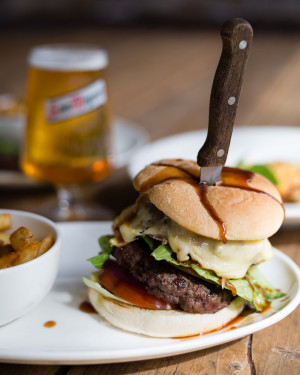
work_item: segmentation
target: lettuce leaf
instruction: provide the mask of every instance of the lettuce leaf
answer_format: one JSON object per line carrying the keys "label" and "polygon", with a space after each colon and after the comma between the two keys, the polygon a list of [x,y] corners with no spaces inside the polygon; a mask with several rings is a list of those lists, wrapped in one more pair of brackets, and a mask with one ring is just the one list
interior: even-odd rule
{"label": "lettuce leaf", "polygon": [[266,297],[269,300],[280,298],[286,295],[286,294],[277,289],[273,289],[272,285],[270,283],[265,277],[259,270],[257,267],[253,267],[249,272],[248,270],[248,277],[253,285],[259,287],[263,289]]}
{"label": "lettuce leaf", "polygon": [[90,279],[88,279],[85,277],[82,278],[87,287],[94,289],[105,297],[108,298],[124,303],[132,305],[131,304],[131,303],[116,296],[110,292],[106,289],[101,286],[98,280],[98,272],[95,272],[90,275]]}
{"label": "lettuce leaf", "polygon": [[195,264],[188,265],[188,264],[183,263],[179,262],[175,259],[173,257],[174,252],[173,252],[168,244],[165,245],[163,244],[159,246],[150,254],[158,261],[164,260],[174,265],[192,268],[199,276],[203,278],[214,282],[217,283],[221,279],[213,272],[205,269]]}
{"label": "lettuce leaf", "polygon": [[145,235],[147,236],[143,236],[139,237],[142,238],[146,243],[152,252],[155,248],[155,240],[149,236]]}
{"label": "lettuce leaf", "polygon": [[[230,279],[223,287],[231,291],[235,289],[236,295],[252,303],[253,306],[259,311],[267,305],[267,300],[271,300],[286,295],[278,290],[273,289],[272,285],[267,281],[257,267],[252,267],[247,273],[245,278],[239,279]],[[155,248],[156,241],[154,241],[150,236],[142,236],[141,238],[147,244],[151,251],[151,255],[158,261],[164,260],[173,265],[190,268],[194,270],[199,277],[220,286],[222,283],[222,279],[213,271],[202,268],[199,264],[189,264],[180,262],[174,257],[174,253],[168,244],[162,244]],[[110,240],[115,237],[112,235],[106,235],[101,237],[100,237],[98,241],[101,248],[100,254],[88,259],[96,268],[101,269],[106,261],[107,261],[114,247],[112,246]],[[93,287],[108,298],[113,298],[121,301],[127,303],[126,301],[119,299],[102,287],[91,274],[91,280],[84,278],[84,281],[88,286]]]}
{"label": "lettuce leaf", "polygon": [[110,240],[115,236],[111,235],[103,235],[105,236],[101,236],[98,240],[98,242],[102,251],[99,255],[92,257],[88,259],[87,260],[91,262],[96,268],[101,269],[106,261],[107,261],[114,247],[110,244]]}
{"label": "lettuce leaf", "polygon": [[19,152],[19,146],[13,142],[12,142],[8,140],[2,140],[1,138],[0,143],[0,153],[1,155],[10,156],[17,156]]}
{"label": "lettuce leaf", "polygon": [[[253,268],[246,274],[246,278],[240,279],[229,279],[229,285],[224,285],[225,288],[232,291],[230,284],[236,289],[236,294],[242,298],[252,303],[255,308],[259,311],[267,305],[267,299],[272,299],[281,297],[284,294],[279,294],[280,292],[274,290],[268,282],[262,275],[257,268]],[[150,254],[158,261],[164,260],[176,266],[191,268],[202,278],[218,285],[222,284],[222,279],[212,271],[203,268],[199,265],[195,264],[188,264],[177,261],[173,256],[174,253],[168,244],[165,245],[161,244]],[[265,291],[267,288],[267,294]]]}
{"label": "lettuce leaf", "polygon": [[240,161],[237,165],[238,168],[240,168],[252,171],[253,172],[261,175],[265,177],[271,181],[274,185],[277,185],[278,184],[278,180],[277,179],[271,170],[268,166],[263,164],[247,165],[242,161]]}

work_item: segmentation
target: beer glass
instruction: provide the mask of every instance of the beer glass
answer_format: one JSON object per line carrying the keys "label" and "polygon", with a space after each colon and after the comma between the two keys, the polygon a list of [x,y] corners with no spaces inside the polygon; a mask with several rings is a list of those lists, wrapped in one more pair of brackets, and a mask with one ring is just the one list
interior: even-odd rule
{"label": "beer glass", "polygon": [[111,167],[110,155],[111,151],[110,129],[111,125],[110,104],[107,86],[107,70],[108,60],[107,53],[103,50],[94,46],[70,44],[68,45],[53,45],[37,46],[31,50],[28,57],[27,122],[24,145],[21,161],[23,171],[29,176],[55,185],[58,193],[58,205],[56,211],[48,214],[52,218],[58,220],[84,219],[89,217],[86,208],[78,203],[78,186],[84,183],[101,180],[109,174]]}

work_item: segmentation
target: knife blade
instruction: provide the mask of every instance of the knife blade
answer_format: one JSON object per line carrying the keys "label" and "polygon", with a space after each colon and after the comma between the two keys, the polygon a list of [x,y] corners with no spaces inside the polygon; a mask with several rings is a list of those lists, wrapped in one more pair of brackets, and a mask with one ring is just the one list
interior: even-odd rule
{"label": "knife blade", "polygon": [[214,78],[211,92],[209,110],[209,120],[207,136],[205,141],[197,156],[197,162],[200,167],[200,183],[204,184],[215,185],[220,178],[222,168],[226,161],[229,147],[241,89],[250,47],[252,42],[253,32],[251,25],[243,19],[236,18],[228,21],[224,24],[221,30],[221,34],[223,46],[221,55]]}

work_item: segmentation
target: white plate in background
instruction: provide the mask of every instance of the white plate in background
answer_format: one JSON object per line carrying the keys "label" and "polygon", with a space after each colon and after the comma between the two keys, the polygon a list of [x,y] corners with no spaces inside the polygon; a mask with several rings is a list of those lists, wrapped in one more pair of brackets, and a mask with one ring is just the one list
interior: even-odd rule
{"label": "white plate in background", "polygon": [[[82,280],[82,276],[87,276],[96,269],[85,260],[99,252],[97,240],[100,235],[111,233],[111,222],[78,222],[58,224],[62,234],[62,256],[59,274],[52,290],[39,306],[26,315],[5,326],[0,327],[0,362],[42,364],[74,364],[113,363],[157,358],[190,352],[222,344],[248,335],[278,322],[292,312],[300,302],[300,274],[298,266],[289,258],[278,250],[274,249],[274,257],[263,264],[259,266],[274,287],[282,290],[287,296],[273,302],[274,310],[268,310],[265,315],[257,314],[255,319],[241,321],[240,327],[233,323],[235,330],[230,325],[222,330],[189,339],[166,339],[152,338],[123,331],[108,324],[98,314],[88,314],[79,310],[78,306],[86,299],[87,289]],[[49,320],[55,321],[56,325],[52,328],[46,328],[42,325]]]}
{"label": "white plate in background", "polygon": [[[251,126],[247,127],[234,127],[226,165],[231,166],[235,166],[238,162],[242,160],[249,164],[262,164],[272,162],[280,161],[300,164],[300,127],[266,126]],[[206,138],[207,129],[196,131],[183,133],[160,139],[143,147],[132,156],[128,167],[131,178],[147,165],[157,160],[165,158],[183,158],[196,160],[198,151],[202,146]],[[285,203],[286,215],[284,225],[291,226],[300,224],[300,203]]]}
{"label": "white plate in background", "polygon": [[[132,155],[149,141],[149,137],[145,130],[131,122],[120,118],[116,118],[113,125],[113,159],[115,167],[118,168],[125,166]],[[28,177],[20,171],[12,171],[0,170],[0,187],[35,187],[45,185],[36,180]],[[19,133],[23,130],[18,123],[17,131],[8,134],[3,132],[3,137],[5,136],[9,139],[17,140],[20,138]],[[0,136],[1,134],[1,119],[0,122]]]}
{"label": "white plate in background", "polygon": [[113,154],[114,164],[116,168],[120,168],[128,164],[130,157],[149,141],[149,136],[147,132],[141,127],[127,120],[119,118],[116,118],[113,127]]}

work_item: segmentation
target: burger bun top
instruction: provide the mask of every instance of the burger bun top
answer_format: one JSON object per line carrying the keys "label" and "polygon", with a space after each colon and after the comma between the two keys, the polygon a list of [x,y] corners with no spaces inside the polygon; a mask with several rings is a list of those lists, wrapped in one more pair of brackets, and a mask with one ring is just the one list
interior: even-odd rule
{"label": "burger bun top", "polygon": [[[277,231],[283,222],[284,214],[281,197],[275,186],[266,178],[258,174],[253,173],[247,183],[248,188],[217,185],[205,187],[205,202],[201,198],[195,182],[200,180],[200,168],[194,161],[177,159],[166,159],[145,167],[134,179],[133,184],[136,190],[143,194],[147,194],[149,199],[157,208],[174,221],[183,227],[197,234],[218,240],[221,239],[220,224],[224,227],[226,240],[261,240],[269,237]],[[194,177],[194,183],[189,183],[189,175]],[[207,204],[211,207],[209,211]]]}

